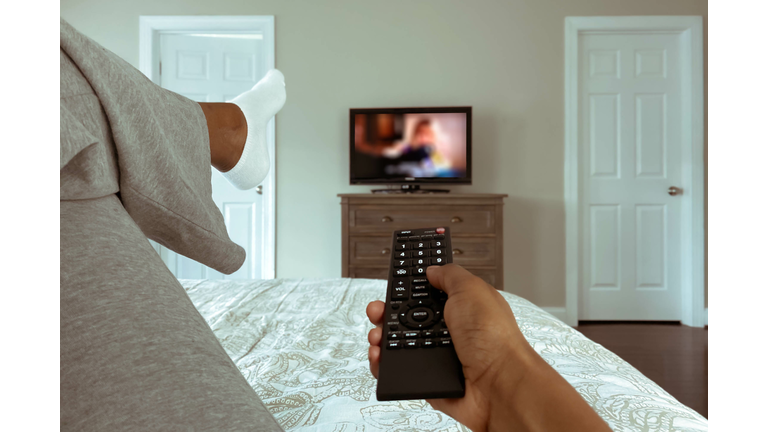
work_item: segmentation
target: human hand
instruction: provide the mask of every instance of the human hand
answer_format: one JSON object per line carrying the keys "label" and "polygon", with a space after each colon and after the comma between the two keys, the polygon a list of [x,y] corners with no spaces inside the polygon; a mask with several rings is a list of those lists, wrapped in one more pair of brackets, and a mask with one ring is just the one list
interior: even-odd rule
{"label": "human hand", "polygon": [[[527,369],[537,356],[520,331],[507,301],[492,287],[460,266],[450,264],[445,266],[432,266],[427,269],[427,278],[433,286],[446,292],[449,296],[445,306],[444,316],[465,375],[465,397],[457,399],[437,399],[428,401],[434,408],[444,412],[472,430],[487,430],[496,388],[503,382],[506,391],[522,379]],[[369,304],[366,311],[370,320],[376,327],[369,332],[369,356],[371,372],[377,378],[381,351],[382,330],[385,306],[380,300]]]}

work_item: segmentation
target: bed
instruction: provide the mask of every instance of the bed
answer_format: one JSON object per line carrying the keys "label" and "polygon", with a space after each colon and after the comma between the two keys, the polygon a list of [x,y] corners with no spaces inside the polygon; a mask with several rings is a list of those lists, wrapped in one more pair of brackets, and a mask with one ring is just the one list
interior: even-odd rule
{"label": "bed", "polygon": [[[377,402],[375,395],[376,381],[369,372],[367,332],[372,328],[365,315],[365,307],[371,301],[383,298],[387,282],[380,280],[351,279],[275,279],[242,281],[214,280],[180,280],[183,286],[236,365],[286,431],[387,432],[404,431],[469,431],[447,415],[432,409],[425,401]],[[538,353],[575,387],[591,406],[617,431],[703,431],[708,429],[707,420],[678,401],[619,357],[524,299],[502,291],[514,311],[522,332]]]}

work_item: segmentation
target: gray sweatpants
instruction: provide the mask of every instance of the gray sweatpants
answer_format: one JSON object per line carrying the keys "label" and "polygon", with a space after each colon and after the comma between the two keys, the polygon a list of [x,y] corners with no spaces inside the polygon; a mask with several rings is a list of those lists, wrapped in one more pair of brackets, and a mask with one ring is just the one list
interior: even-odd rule
{"label": "gray sweatpants", "polygon": [[61,21],[60,268],[61,272],[60,335],[60,429],[68,431],[170,430],[281,430],[215,337],[182,288],[147,241],[147,237],[227,274],[235,271],[244,261],[244,251],[228,238],[221,214],[211,200],[209,144],[205,117],[196,103],[155,86],[135,69]]}

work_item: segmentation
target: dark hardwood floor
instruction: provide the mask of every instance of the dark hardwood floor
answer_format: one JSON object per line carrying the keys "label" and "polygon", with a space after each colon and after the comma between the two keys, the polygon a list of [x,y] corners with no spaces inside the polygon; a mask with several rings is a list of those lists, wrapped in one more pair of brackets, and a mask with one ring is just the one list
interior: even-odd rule
{"label": "dark hardwood floor", "polygon": [[580,322],[576,329],[592,340],[602,345],[629,363],[672,395],[679,401],[695,410],[705,417],[708,417],[708,329],[694,328],[678,324],[658,323],[622,323]]}

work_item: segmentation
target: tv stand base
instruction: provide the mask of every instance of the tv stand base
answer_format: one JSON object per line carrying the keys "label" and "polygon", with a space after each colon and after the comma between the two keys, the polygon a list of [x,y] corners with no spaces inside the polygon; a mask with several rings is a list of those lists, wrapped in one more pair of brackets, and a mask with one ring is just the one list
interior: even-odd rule
{"label": "tv stand base", "polygon": [[375,194],[403,194],[407,193],[420,194],[447,193],[451,190],[443,189],[421,189],[420,185],[412,185],[408,184],[406,185],[401,185],[401,189],[373,189],[371,192]]}

